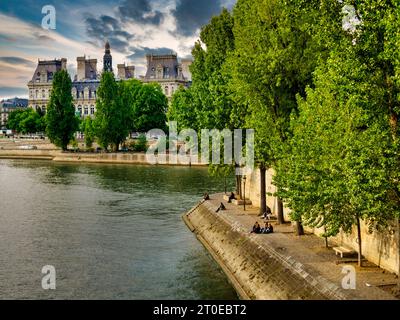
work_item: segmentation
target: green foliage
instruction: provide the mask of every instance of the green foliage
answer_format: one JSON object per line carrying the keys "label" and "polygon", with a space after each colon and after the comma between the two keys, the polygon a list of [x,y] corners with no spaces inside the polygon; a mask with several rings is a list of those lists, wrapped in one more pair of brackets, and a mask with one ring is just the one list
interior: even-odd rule
{"label": "green foliage", "polygon": [[255,150],[257,160],[261,165],[272,166],[280,155],[283,145],[290,134],[289,129],[290,114],[297,109],[296,95],[304,96],[306,86],[312,84],[312,74],[319,61],[323,61],[327,51],[326,43],[320,41],[320,27],[325,25],[325,16],[330,15],[334,12],[340,21],[339,6],[327,7],[323,1],[300,1],[262,0],[258,1],[246,0],[239,0],[234,10],[235,24],[234,28],[235,42],[235,50],[231,65],[233,69],[233,81],[237,95],[249,109],[246,121],[248,126],[256,130]]}
{"label": "green foliage", "polygon": [[45,125],[45,120],[44,116],[30,108],[23,110],[19,109],[11,112],[7,123],[8,128],[22,134],[31,134],[35,133],[44,132],[46,124]]}
{"label": "green foliage", "polygon": [[129,146],[130,151],[137,152],[146,152],[148,148],[148,142],[146,137],[143,133],[142,135],[140,135],[137,141],[132,141]]}
{"label": "green foliage", "polygon": [[92,148],[94,142],[96,137],[95,134],[94,120],[90,117],[86,117],[81,123],[81,132],[85,133],[84,134],[86,147],[88,148]]}
{"label": "green foliage", "polygon": [[[393,31],[395,24],[398,31],[400,24],[392,19],[398,15],[399,6],[386,2],[365,1],[357,3],[357,15],[362,18],[358,27],[345,34],[339,25],[337,32],[340,36],[331,48],[329,59],[324,63],[320,63],[315,73],[314,88],[307,88],[305,98],[298,97],[299,114],[293,114],[290,122],[293,133],[283,151],[289,156],[280,158],[276,167],[277,171],[275,183],[279,188],[279,194],[293,211],[292,218],[312,227],[323,227],[327,230],[325,236],[335,236],[342,230],[350,232],[361,219],[369,225],[370,230],[386,228],[393,218],[399,218],[399,164],[398,123],[399,109],[398,55],[394,43],[400,43],[400,34]],[[359,243],[361,252],[361,237]]]}
{"label": "green foliage", "polygon": [[168,100],[162,91],[160,85],[156,84],[142,84],[138,81],[130,82],[130,93],[132,100],[130,101],[133,113],[132,130],[138,132],[147,132],[153,129],[158,129],[165,130],[167,119],[166,114],[168,106]]}
{"label": "green foliage", "polygon": [[171,104],[169,109],[167,115],[169,121],[176,121],[178,125],[178,130],[193,128],[193,126],[196,122],[196,114],[194,111],[195,106],[193,103],[193,92],[191,89],[187,89],[181,86],[174,94],[172,98]]}
{"label": "green foliage", "polygon": [[221,130],[226,128],[231,129],[239,128],[243,126],[244,117],[237,117],[238,111],[243,108],[241,104],[234,100],[233,90],[230,86],[231,74],[230,72],[231,68],[229,58],[234,49],[234,44],[233,27],[234,23],[233,18],[229,11],[224,9],[219,16],[213,17],[208,25],[204,26],[201,31],[200,38],[202,40],[196,43],[192,52],[194,58],[194,62],[191,66],[193,85],[188,89],[182,89],[177,91],[174,95],[168,117],[170,121],[174,120],[178,122],[178,129],[190,128],[199,131],[202,129],[217,129]]}
{"label": "green foliage", "polygon": [[95,117],[94,126],[95,134],[100,144],[103,148],[107,149],[109,145],[112,145],[114,151],[118,151],[120,144],[125,141],[131,127],[132,119],[132,108],[133,98],[131,90],[132,86],[130,81],[122,81],[117,83],[112,72],[104,72],[102,75],[101,82],[97,92],[97,98],[96,105],[97,109]]}
{"label": "green foliage", "polygon": [[68,145],[74,136],[74,133],[78,130],[79,121],[75,115],[75,109],[73,103],[73,98],[71,93],[72,83],[67,71],[62,70],[55,73],[53,81],[53,87],[49,103],[47,107],[46,122],[46,132],[51,142],[66,151]]}

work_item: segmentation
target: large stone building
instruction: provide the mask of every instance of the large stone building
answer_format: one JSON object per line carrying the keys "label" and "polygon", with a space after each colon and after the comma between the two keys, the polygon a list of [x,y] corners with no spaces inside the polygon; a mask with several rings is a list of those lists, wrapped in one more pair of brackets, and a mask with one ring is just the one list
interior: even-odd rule
{"label": "large stone building", "polygon": [[149,83],[155,82],[160,84],[165,95],[170,99],[174,93],[180,86],[189,87],[191,83],[191,74],[189,68],[192,60],[182,60],[180,64],[176,53],[172,53],[165,55],[159,55],[149,54],[146,56],[147,60],[147,70],[146,75],[142,78],[142,82]]}
{"label": "large stone building", "polygon": [[28,84],[29,94],[29,107],[38,110],[45,110],[51,94],[53,77],[56,72],[62,70],[66,70],[67,64],[67,59],[62,59],[58,60],[58,59],[47,61],[38,61],[38,65],[31,80]]}
{"label": "large stone building", "polygon": [[[147,55],[147,74],[140,79],[146,83],[150,83],[155,82],[160,84],[165,95],[170,99],[175,91],[181,86],[189,87],[191,83],[191,76],[189,68],[192,60],[183,60],[179,63],[176,53],[172,53],[168,55]],[[100,84],[101,73],[97,71],[97,59],[92,59],[84,57],[77,57],[77,72],[72,83],[72,94],[77,115],[84,117],[94,115],[96,111],[96,107],[97,91]],[[29,92],[29,107],[38,110],[45,110],[50,98],[53,77],[56,72],[67,68],[67,58],[45,61],[39,61],[32,79],[28,84]],[[135,67],[122,64],[117,64],[117,80],[127,80],[135,77]],[[105,48],[105,52],[103,58],[103,72],[113,72],[113,62],[110,45],[107,41]]]}
{"label": "large stone building", "polygon": [[2,100],[0,103],[0,129],[6,129],[7,127],[7,123],[9,115],[12,112],[19,109],[24,109],[28,107],[28,100],[26,99],[12,98],[14,99]]}
{"label": "large stone building", "polygon": [[[72,92],[76,113],[83,117],[94,116],[96,109],[97,90],[100,84],[100,79],[101,75],[97,69],[97,59],[92,59],[84,57],[77,57],[77,72],[72,83]],[[67,69],[67,59],[64,58],[59,60],[39,61],[32,80],[28,83],[29,93],[29,107],[37,110],[40,109],[45,110],[50,98],[53,76],[58,71]],[[127,66],[123,65],[118,65],[118,75],[117,79],[122,80],[130,79],[134,77],[134,66]],[[103,71],[113,72],[113,68],[110,44],[107,42],[105,46],[105,53],[103,59]]]}

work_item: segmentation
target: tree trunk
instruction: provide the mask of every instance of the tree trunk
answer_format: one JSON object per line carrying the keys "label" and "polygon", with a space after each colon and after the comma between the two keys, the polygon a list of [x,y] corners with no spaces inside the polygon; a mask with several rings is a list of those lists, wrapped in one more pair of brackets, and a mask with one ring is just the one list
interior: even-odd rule
{"label": "tree trunk", "polygon": [[240,177],[238,174],[236,177],[236,195],[238,199],[241,199],[241,184]]}
{"label": "tree trunk", "polygon": [[263,165],[261,165],[259,169],[260,171],[260,214],[262,215],[267,211],[266,194],[266,167]]}
{"label": "tree trunk", "polygon": [[278,208],[277,208],[278,210],[277,215],[278,220],[278,224],[284,224],[285,222],[284,217],[283,202],[281,198],[279,196],[277,200],[278,204]]}
{"label": "tree trunk", "polygon": [[224,180],[224,186],[225,196],[227,193],[227,179],[225,175]]}
{"label": "tree trunk", "polygon": [[358,261],[359,267],[362,267],[362,243],[361,228],[361,224],[359,216],[357,214],[357,226],[358,244]]}
{"label": "tree trunk", "polygon": [[[329,247],[328,237],[327,236],[323,237],[325,238],[325,245],[328,250]],[[324,232],[326,235],[326,225],[324,228]]]}
{"label": "tree trunk", "polygon": [[296,221],[296,230],[297,236],[303,236],[305,235],[303,226],[301,221]]}
{"label": "tree trunk", "polygon": [[397,219],[397,235],[398,239],[397,243],[398,249],[397,247],[398,257],[398,267],[397,290],[397,295],[399,295],[400,297],[400,219]]}

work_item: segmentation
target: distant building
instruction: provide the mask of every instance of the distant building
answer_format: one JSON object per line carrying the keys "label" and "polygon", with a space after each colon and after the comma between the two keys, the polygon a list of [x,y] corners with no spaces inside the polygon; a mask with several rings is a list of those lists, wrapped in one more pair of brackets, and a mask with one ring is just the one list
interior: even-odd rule
{"label": "distant building", "polygon": [[67,59],[63,58],[64,59],[56,60],[58,59],[47,61],[38,61],[38,65],[31,80],[28,84],[29,96],[29,107],[30,107],[36,110],[40,109],[44,111],[46,110],[47,103],[49,102],[50,96],[52,89],[52,83],[54,74],[58,71],[62,70],[66,70],[67,63]]}
{"label": "distant building", "polygon": [[165,95],[170,99],[174,93],[180,86],[189,87],[191,84],[191,75],[189,69],[192,60],[183,60],[180,64],[176,53],[173,53],[165,55],[159,55],[149,54],[146,56],[147,60],[147,71],[145,77],[141,80],[146,83],[150,83],[154,82],[160,84]]}
{"label": "distant building", "polygon": [[9,115],[12,112],[19,109],[24,109],[28,107],[28,99],[12,98],[14,99],[2,100],[0,103],[0,129],[6,129]]}
{"label": "distant building", "polygon": [[[77,57],[77,73],[72,83],[72,93],[76,114],[85,117],[94,115],[96,111],[96,107],[97,91],[100,84],[101,75],[97,70],[97,59],[92,59],[84,57]],[[40,109],[45,111],[50,98],[53,76],[57,71],[66,70],[67,63],[67,59],[56,60],[46,61],[39,61],[32,80],[28,83],[29,95],[29,107],[37,110]],[[105,45],[105,53],[103,59],[103,72],[113,72],[113,65],[110,45],[108,41]],[[117,79],[122,80],[133,78],[134,76],[135,66],[118,65],[118,74]]]}
{"label": "distant building", "polygon": [[[180,63],[176,54],[172,53],[167,55],[158,55],[150,54],[146,56],[147,62],[147,72],[145,76],[140,79],[145,83],[150,83],[154,82],[160,84],[162,89],[166,96],[170,99],[176,90],[181,86],[190,87],[192,79],[189,67],[193,61],[184,58]],[[76,114],[82,117],[93,116],[96,111],[97,90],[100,84],[101,73],[97,71],[97,59],[91,59],[84,56],[82,57],[77,57],[77,72],[72,83],[72,93]],[[38,61],[38,65],[32,78],[28,83],[29,95],[29,107],[38,110],[45,111],[51,95],[53,76],[58,71],[67,69],[67,58],[44,61]],[[135,67],[123,64],[118,64],[116,80],[127,80],[135,77]],[[102,72],[113,72],[113,61],[109,42],[107,41],[105,45],[105,50],[103,58],[103,68]]]}

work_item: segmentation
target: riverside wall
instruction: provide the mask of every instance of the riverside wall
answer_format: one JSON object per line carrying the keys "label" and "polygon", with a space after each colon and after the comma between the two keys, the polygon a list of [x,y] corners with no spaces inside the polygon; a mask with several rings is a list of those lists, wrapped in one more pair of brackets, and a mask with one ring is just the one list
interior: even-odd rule
{"label": "riverside wall", "polygon": [[[0,159],[13,159],[46,160],[51,160],[56,162],[75,163],[125,164],[150,165],[147,159],[146,154],[142,153],[65,153],[58,150],[43,150],[45,149],[31,150],[0,149]],[[183,156],[178,160],[170,158],[168,155],[160,156],[161,157],[156,157],[157,164],[163,165],[180,166],[205,166],[204,164],[195,162],[196,159],[192,159],[188,156]]]}
{"label": "riverside wall", "polygon": [[241,299],[264,300],[342,300],[351,298],[342,289],[318,274],[306,271],[305,266],[283,252],[279,252],[279,248],[259,242],[257,237],[241,230],[233,223],[226,220],[222,214],[216,213],[215,206],[209,202],[203,201],[182,217],[191,231],[195,233],[198,238],[222,268]]}
{"label": "riverside wall", "polygon": [[[398,273],[399,267],[399,250],[398,246],[399,240],[398,227],[395,222],[392,222],[390,228],[385,232],[371,231],[365,223],[362,223],[362,244],[363,256],[368,260],[380,267],[394,273]],[[250,199],[255,207],[260,207],[260,172],[257,170],[247,177],[246,188],[246,197]],[[356,228],[349,234],[342,232],[335,237],[328,239],[333,245],[344,246],[349,247],[358,252],[358,239]],[[276,187],[272,184],[274,171],[270,169],[266,174],[266,185],[267,192],[272,194],[276,192]],[[271,208],[273,213],[277,213],[277,198],[272,196],[267,196],[267,205]],[[306,231],[319,235],[323,234],[323,229],[313,229],[305,227]],[[290,222],[290,209],[286,207],[284,209],[285,219]]]}

